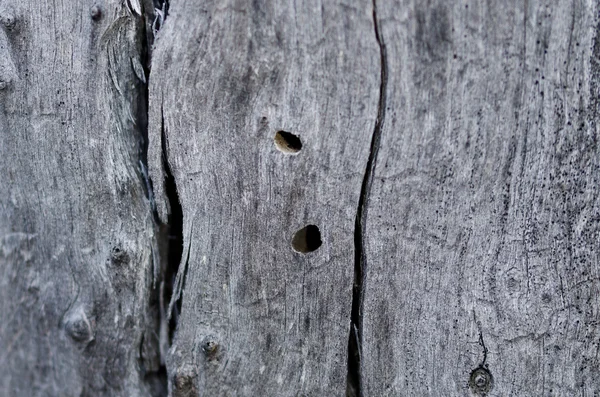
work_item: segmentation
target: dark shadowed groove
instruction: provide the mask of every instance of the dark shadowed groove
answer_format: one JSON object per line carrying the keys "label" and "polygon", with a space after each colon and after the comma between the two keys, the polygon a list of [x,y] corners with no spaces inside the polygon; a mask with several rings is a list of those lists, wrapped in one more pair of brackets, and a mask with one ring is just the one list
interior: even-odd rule
{"label": "dark shadowed groove", "polygon": [[355,221],[354,241],[355,254],[354,278],[350,332],[348,346],[347,396],[363,397],[361,365],[362,351],[362,333],[364,286],[365,269],[367,264],[364,244],[364,240],[367,215],[367,208],[380,145],[383,124],[385,117],[386,93],[388,77],[386,49],[378,20],[376,0],[373,0],[373,22],[376,39],[380,49],[380,85],[377,118],[376,119],[371,141],[370,152],[362,182],[358,206]]}
{"label": "dark shadowed groove", "polygon": [[[164,184],[166,197],[169,203],[170,211],[168,216],[167,251],[165,258],[165,265],[162,279],[164,287],[164,304],[171,302],[173,294],[175,290],[175,283],[183,254],[183,213],[178,193],[176,182],[171,170],[168,158],[166,130],[164,123],[164,116],[161,106],[161,133],[162,159],[165,178]],[[178,315],[180,308],[180,302],[178,299],[175,313],[167,313],[169,334],[169,342],[171,341],[175,330],[177,326]]]}
{"label": "dark shadowed groove", "polygon": [[[137,98],[135,118],[135,124],[139,133],[139,161],[140,171],[146,196],[149,201],[156,225],[158,218],[154,203],[153,189],[148,173],[148,141],[149,97],[148,81],[150,73],[150,63],[153,37],[147,21],[154,18],[154,10],[146,8],[147,3],[142,3],[142,13],[144,21],[141,25],[140,36],[140,61],[143,71],[145,80],[137,81]],[[160,291],[157,287],[155,279],[152,283],[148,298],[148,326],[156,328],[149,333],[145,330],[141,337],[138,351],[140,374],[150,396],[157,397],[167,395],[167,375],[165,366],[156,367],[154,362],[145,362],[144,353],[144,347],[147,343],[152,345],[154,340],[159,345],[158,338],[153,338],[152,334],[158,335],[161,321],[161,302]],[[153,258],[154,275],[159,276],[156,270],[160,269],[160,263],[156,263]],[[160,232],[155,234],[160,237]]]}
{"label": "dark shadowed groove", "polygon": [[[159,256],[159,263],[153,263],[158,269],[155,273],[155,278],[150,296],[150,308],[159,314],[153,321],[156,327],[154,335],[162,335],[161,329],[168,327],[168,345],[176,324],[176,317],[165,327],[165,303],[170,301],[173,288],[173,283],[179,267],[183,250],[182,211],[174,178],[172,174],[167,156],[166,139],[166,133],[161,109],[161,143],[163,166],[165,174],[165,191],[170,208],[170,212],[166,225],[160,221],[154,200],[154,196],[152,182],[147,174],[148,166],[148,151],[149,89],[148,84],[151,75],[152,51],[155,35],[164,24],[168,9],[168,0],[153,0],[149,2],[142,2],[144,19],[141,55],[141,63],[144,69],[146,81],[140,85],[140,91],[137,118],[136,122],[141,132],[140,157],[141,172],[143,177],[147,196],[150,201],[157,232],[155,233]],[[161,365],[158,371],[143,373],[144,380],[149,387],[149,391],[152,396],[166,396],[168,392],[168,383],[165,357],[161,357]],[[150,2],[155,7],[150,10],[146,8]],[[141,349],[145,339],[142,335]],[[164,352],[161,345],[160,351],[162,356]]]}

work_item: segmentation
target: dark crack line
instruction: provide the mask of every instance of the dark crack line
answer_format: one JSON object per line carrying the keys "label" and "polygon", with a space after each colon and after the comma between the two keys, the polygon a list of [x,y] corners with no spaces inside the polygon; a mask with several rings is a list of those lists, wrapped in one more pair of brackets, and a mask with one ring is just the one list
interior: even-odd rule
{"label": "dark crack line", "polygon": [[189,235],[189,240],[186,253],[186,259],[182,270],[177,269],[176,277],[173,283],[172,292],[168,308],[168,315],[167,320],[170,325],[170,339],[172,339],[177,326],[179,316],[181,312],[183,291],[187,277],[191,248],[191,243],[193,238],[192,233],[193,227],[191,227]]}
{"label": "dark crack line", "polygon": [[479,365],[482,367],[484,367],[486,363],[487,360],[488,350],[484,342],[483,335],[482,331],[480,329],[479,334],[479,342],[483,349],[483,359],[481,364]]}
{"label": "dark crack line", "polygon": [[382,130],[385,118],[386,94],[388,79],[388,72],[386,48],[377,15],[377,7],[376,0],[373,0],[373,19],[375,35],[380,51],[380,61],[381,65],[378,110],[370,146],[370,152],[362,182],[355,223],[354,240],[355,252],[354,278],[350,332],[348,346],[348,355],[347,396],[363,396],[361,367],[362,351],[363,307],[365,272],[367,264],[364,239],[366,231],[367,209],[380,145]]}
{"label": "dark crack line", "polygon": [[[164,117],[161,118],[161,143],[163,166],[165,174],[165,192],[171,210],[166,223],[161,223],[155,204],[152,182],[148,174],[148,152],[149,89],[148,85],[152,69],[152,52],[155,36],[158,31],[164,24],[168,11],[168,0],[150,0],[142,3],[144,20],[142,31],[141,63],[144,70],[145,80],[140,86],[140,90],[137,119],[137,123],[141,132],[140,145],[140,166],[147,198],[150,202],[156,229],[156,240],[158,251],[158,257],[153,265],[155,268],[154,273],[153,287],[150,297],[150,307],[158,308],[154,322],[156,326],[155,333],[158,337],[158,345],[160,353],[160,368],[154,372],[144,373],[144,380],[149,385],[151,396],[168,395],[168,383],[165,362],[165,355],[170,345],[170,338],[177,323],[172,324],[167,320],[168,314],[165,306],[171,299],[174,279],[177,274],[183,250],[182,212],[174,176],[172,175],[167,155],[166,135]],[[140,347],[140,357],[142,357],[146,335],[142,335]],[[156,281],[160,282],[157,289]]]}
{"label": "dark crack line", "polygon": [[[172,303],[174,295],[179,294],[179,270],[183,254],[183,214],[175,178],[172,173],[168,157],[167,138],[163,110],[161,105],[161,133],[162,159],[165,178],[164,183],[166,195],[170,209],[167,224],[168,228],[167,237],[167,252],[164,261],[163,279],[162,280],[164,288],[164,304],[169,304],[169,309],[167,312],[167,318],[162,320],[168,322],[169,345],[172,340],[177,325],[178,317],[178,311],[173,315],[173,307]],[[179,301],[174,310],[180,309],[180,302]]]}
{"label": "dark crack line", "polygon": [[473,317],[478,329],[479,337],[479,343],[480,345],[483,349],[483,359],[479,367],[483,368],[486,364],[487,360],[488,350],[485,344],[483,336],[482,326],[481,321],[478,320],[474,309],[473,310]]}

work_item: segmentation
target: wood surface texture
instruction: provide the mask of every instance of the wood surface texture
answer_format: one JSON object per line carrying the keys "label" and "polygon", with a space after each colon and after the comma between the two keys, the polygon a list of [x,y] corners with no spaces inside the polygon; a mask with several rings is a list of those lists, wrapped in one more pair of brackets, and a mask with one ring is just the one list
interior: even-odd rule
{"label": "wood surface texture", "polygon": [[0,0],[0,396],[360,396],[600,396],[600,270],[600,149],[598,145],[600,78],[599,2],[595,0],[295,0],[116,0],[57,2]]}
{"label": "wood surface texture", "polygon": [[600,152],[598,145],[598,80],[597,3],[583,1],[438,1],[379,1],[378,16],[386,51],[387,77],[384,120],[368,206],[364,252],[366,260],[362,310],[362,376],[364,396],[456,396],[484,394],[487,379],[479,379],[481,388],[470,386],[470,373],[482,365],[491,375],[489,396],[590,396],[600,394],[599,361],[599,289],[598,272]]}
{"label": "wood surface texture", "polygon": [[[150,133],[149,164],[159,210],[178,205],[167,201],[163,190],[163,152],[175,182],[182,211],[184,248],[173,300],[181,300],[173,343],[167,359],[172,395],[320,396],[344,394],[346,386],[347,356],[354,273],[354,222],[378,104],[379,90],[379,49],[374,33],[371,3],[358,1],[302,2],[293,5],[274,1],[253,2],[238,1],[172,2],[166,22],[157,38],[150,81]],[[295,232],[310,224],[318,226],[324,243],[317,251],[301,254],[291,248]],[[275,133],[282,130],[299,136],[303,148],[294,155],[279,151],[274,143]]]}
{"label": "wood surface texture", "polygon": [[143,150],[142,140],[147,114],[144,84],[133,67],[142,64],[145,23],[140,9],[118,1],[103,1],[99,7],[89,1],[54,2],[1,0],[0,9],[0,170],[0,396],[147,396],[154,387],[144,379],[160,368],[155,310],[151,309],[154,226],[141,165]]}

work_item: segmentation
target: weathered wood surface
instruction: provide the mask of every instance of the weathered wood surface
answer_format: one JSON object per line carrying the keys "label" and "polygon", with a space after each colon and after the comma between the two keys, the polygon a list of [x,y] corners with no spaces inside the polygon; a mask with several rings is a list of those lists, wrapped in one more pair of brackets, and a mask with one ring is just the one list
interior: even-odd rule
{"label": "weathered wood surface", "polygon": [[[600,394],[598,315],[598,272],[600,157],[597,141],[599,58],[598,1],[443,1],[252,1],[173,1],[169,6],[148,0],[54,3],[0,0],[0,327],[0,395],[17,396],[324,396],[345,394],[348,372],[353,396],[588,396]],[[145,136],[148,129],[150,184],[145,175]],[[151,55],[153,30],[162,27]]]}
{"label": "weathered wood surface", "polygon": [[[149,162],[159,210],[166,221],[167,202],[173,209],[178,199],[182,209],[184,250],[173,300],[181,299],[181,310],[167,364],[172,395],[314,396],[343,395],[346,387],[347,353],[354,271],[354,221],[379,98],[379,49],[374,32],[371,4],[357,1],[301,2],[293,5],[274,1],[256,2],[240,1],[172,2],[166,23],[157,38],[150,82],[151,117]],[[311,223],[320,229],[323,245],[315,251],[305,254],[294,252],[291,241],[296,231]],[[299,136],[303,147],[295,156],[278,151],[273,140],[279,129]],[[169,203],[163,191],[163,145],[168,168],[176,183],[178,198],[171,194]]]}
{"label": "weathered wood surface", "polygon": [[[379,1],[378,18],[386,51],[387,77],[384,121],[368,207],[365,235],[365,269],[362,335],[362,378],[365,396],[468,396],[478,389],[469,387],[471,372],[483,364],[494,379],[489,396],[588,396],[600,394],[598,310],[599,173],[600,153],[598,146],[598,82],[597,1]],[[485,378],[479,377],[481,389],[485,389]]]}
{"label": "weathered wood surface", "polygon": [[1,396],[148,396],[151,390],[152,372],[159,370],[155,317],[151,308],[153,219],[140,166],[146,111],[144,83],[138,77],[143,58],[145,35],[144,20],[136,10],[137,2],[103,1],[98,8],[90,1],[49,2],[4,0],[0,4],[0,201],[0,390]]}

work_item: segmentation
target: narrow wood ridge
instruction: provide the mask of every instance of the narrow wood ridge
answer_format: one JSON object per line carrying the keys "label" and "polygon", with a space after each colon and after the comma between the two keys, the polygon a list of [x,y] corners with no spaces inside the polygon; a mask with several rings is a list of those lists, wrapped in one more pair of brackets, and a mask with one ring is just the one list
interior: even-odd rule
{"label": "narrow wood ridge", "polygon": [[[150,70],[150,64],[152,45],[152,38],[147,30],[146,24],[142,24],[142,35],[140,55],[140,63],[143,69],[144,77],[144,84],[140,84],[140,95],[138,95],[138,100],[139,104],[136,116],[136,123],[139,127],[140,134],[139,151],[139,165],[144,184],[145,193],[152,206],[154,206],[154,202],[152,186],[148,173],[148,125],[149,95],[148,82]],[[148,15],[144,9],[144,18],[152,17],[152,14]]]}
{"label": "narrow wood ridge", "polygon": [[373,0],[373,22],[376,39],[380,49],[380,86],[377,116],[372,136],[369,155],[361,187],[355,222],[354,238],[355,252],[354,278],[350,330],[348,348],[347,396],[363,397],[361,375],[362,333],[362,311],[364,292],[364,283],[366,260],[364,245],[365,228],[367,215],[367,207],[378,155],[383,125],[385,118],[386,96],[388,77],[386,48],[377,15],[377,7],[376,0]]}

